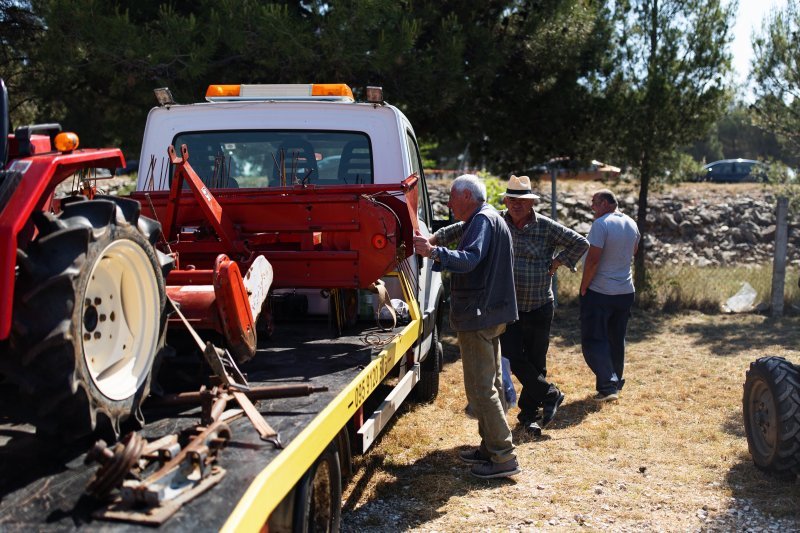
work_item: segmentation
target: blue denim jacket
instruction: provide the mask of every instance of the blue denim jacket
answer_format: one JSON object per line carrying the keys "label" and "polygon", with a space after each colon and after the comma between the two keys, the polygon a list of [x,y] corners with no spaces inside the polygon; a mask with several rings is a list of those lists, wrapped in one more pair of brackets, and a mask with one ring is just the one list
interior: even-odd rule
{"label": "blue denim jacket", "polygon": [[436,268],[452,272],[451,281],[450,316],[451,325],[455,331],[472,331],[512,322],[518,318],[513,275],[513,251],[511,235],[506,224],[496,210],[488,204],[483,204],[466,222],[463,233],[456,250],[449,250],[443,247],[439,248],[440,263]]}

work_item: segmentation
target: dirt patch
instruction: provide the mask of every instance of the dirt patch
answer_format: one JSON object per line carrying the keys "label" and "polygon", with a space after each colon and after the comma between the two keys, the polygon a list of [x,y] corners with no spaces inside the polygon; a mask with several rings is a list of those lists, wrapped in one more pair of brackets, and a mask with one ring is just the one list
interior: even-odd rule
{"label": "dirt patch", "polygon": [[[460,359],[452,332],[444,336],[446,360],[440,395],[432,405],[413,407],[401,416],[368,454],[357,459],[359,469],[345,491],[344,531],[571,530],[581,528],[626,531],[655,530],[795,530],[800,528],[800,483],[776,480],[754,468],[743,433],[741,399],[744,376],[751,360],[764,355],[779,355],[800,363],[800,318],[774,320],[761,316],[654,315],[635,310],[631,323],[626,371],[627,384],[618,404],[595,405],[593,376],[581,358],[576,307],[557,309],[548,361],[549,374],[568,396],[557,417],[541,439],[529,440],[515,428],[514,438],[523,473],[512,480],[487,482],[473,478],[457,456],[457,451],[479,443],[476,422],[466,418]],[[510,410],[509,423],[516,424],[516,409]]]}

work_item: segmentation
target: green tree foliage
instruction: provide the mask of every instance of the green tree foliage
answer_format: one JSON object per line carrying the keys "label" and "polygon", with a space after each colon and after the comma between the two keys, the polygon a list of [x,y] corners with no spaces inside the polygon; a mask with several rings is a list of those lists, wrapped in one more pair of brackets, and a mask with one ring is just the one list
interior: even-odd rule
{"label": "green tree foliage", "polygon": [[761,31],[753,40],[754,56],[750,78],[753,82],[752,87],[757,102],[753,105],[755,122],[767,131],[775,132],[791,153],[796,157],[800,157],[800,70],[800,10],[797,0],[788,0],[785,9],[774,11],[767,19]]}
{"label": "green tree foliage", "polygon": [[[493,54],[484,59],[482,68],[471,75],[473,108],[468,110],[471,121],[463,127],[471,139],[482,141],[474,146],[480,150],[481,161],[494,170],[505,174],[512,172],[522,173],[533,166],[553,157],[567,157],[588,160],[606,155],[596,151],[598,133],[603,122],[602,101],[592,91],[587,79],[601,67],[608,51],[609,35],[601,3],[583,0],[553,1],[544,0],[539,2],[517,2],[509,5],[492,27],[486,27],[494,33],[492,49],[481,54]],[[482,48],[488,45],[477,43]]]}
{"label": "green tree foliage", "polygon": [[782,161],[793,166],[797,165],[798,157],[787,151],[774,133],[761,127],[754,123],[752,110],[744,102],[736,102],[718,119],[705,138],[694,143],[686,152],[694,158],[705,163],[728,158],[768,159]]}
{"label": "green tree foliage", "polygon": [[30,4],[7,2],[3,7],[26,5],[37,22],[35,47],[32,39],[13,39],[33,68],[19,69],[36,98],[37,119],[58,120],[81,134],[84,145],[121,144],[129,154],[137,152],[147,109],[153,106],[152,88],[168,85],[178,101],[198,101],[209,83],[274,83],[345,82],[357,88],[370,84],[383,85],[387,99],[406,112],[423,137],[460,153],[468,145],[475,160],[500,171],[519,171],[548,157],[561,155],[593,157],[588,140],[596,130],[597,98],[585,81],[607,54],[608,32],[603,26],[600,3],[592,0],[541,0],[534,2],[488,0],[437,1],[430,0],[308,1],[209,0],[156,2],[81,0],[30,0]]}
{"label": "green tree foliage", "polygon": [[33,117],[35,95],[31,87],[26,85],[24,73],[35,66],[30,61],[29,52],[44,29],[41,19],[35,15],[29,2],[10,0],[0,0],[0,71],[9,90],[15,97],[10,101],[11,107],[11,113],[17,123],[28,123]]}
{"label": "green tree foliage", "polygon": [[[615,4],[611,15],[615,30],[615,66],[605,78],[596,80],[614,106],[612,134],[621,159],[630,163],[640,181],[637,222],[641,231],[645,230],[650,182],[663,174],[677,149],[705,135],[708,129],[722,113],[729,99],[727,75],[730,69],[730,57],[727,47],[731,40],[731,28],[735,3],[725,6],[718,0],[623,0]],[[636,282],[639,287],[645,288],[645,246],[640,244],[636,258]]]}

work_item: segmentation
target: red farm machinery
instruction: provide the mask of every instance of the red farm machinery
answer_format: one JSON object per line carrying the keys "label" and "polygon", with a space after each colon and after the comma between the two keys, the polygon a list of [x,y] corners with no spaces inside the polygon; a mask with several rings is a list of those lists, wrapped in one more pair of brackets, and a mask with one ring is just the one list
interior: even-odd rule
{"label": "red farm machinery", "polygon": [[[303,183],[265,189],[214,189],[213,193],[195,174],[185,145],[179,155],[166,146],[173,169],[170,190],[136,192],[128,198],[97,193],[98,169],[123,168],[125,161],[119,149],[78,149],[76,135],[61,132],[57,124],[17,128],[8,138],[0,181],[0,345],[0,371],[26,394],[38,430],[70,438],[102,430],[118,438],[123,421],[143,423],[140,407],[150,391],[153,370],[171,349],[166,343],[167,329],[173,332],[186,328],[214,333],[236,363],[244,363],[256,353],[257,330],[266,334],[271,329],[270,289],[302,287],[329,292],[335,329],[341,330],[355,314],[357,289],[370,289],[379,278],[400,268],[401,262],[412,254],[411,236],[417,225],[417,176],[395,183],[319,187]],[[3,108],[4,132],[8,131],[7,96],[3,86]],[[60,198],[56,187],[72,180],[72,187]]]}

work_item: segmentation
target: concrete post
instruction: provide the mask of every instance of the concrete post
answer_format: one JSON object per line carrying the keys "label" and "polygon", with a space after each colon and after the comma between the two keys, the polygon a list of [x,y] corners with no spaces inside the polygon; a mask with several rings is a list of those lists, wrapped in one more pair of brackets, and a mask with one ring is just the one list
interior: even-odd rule
{"label": "concrete post", "polygon": [[771,296],[771,316],[775,318],[782,316],[784,307],[784,291],[786,271],[787,248],[788,238],[788,197],[779,197],[777,202],[776,215],[776,227],[772,281]]}

